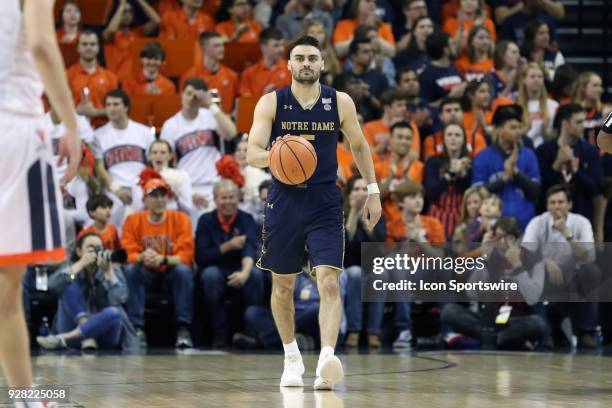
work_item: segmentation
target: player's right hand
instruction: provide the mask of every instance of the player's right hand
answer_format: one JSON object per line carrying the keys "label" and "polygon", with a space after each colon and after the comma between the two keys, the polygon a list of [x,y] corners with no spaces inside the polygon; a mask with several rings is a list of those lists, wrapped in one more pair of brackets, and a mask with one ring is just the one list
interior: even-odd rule
{"label": "player's right hand", "polygon": [[81,160],[81,155],[82,153],[79,135],[77,129],[69,129],[67,128],[64,136],[60,139],[58,153],[59,156],[58,165],[62,164],[64,160],[68,160],[68,167],[64,176],[60,182],[63,187],[76,176]]}

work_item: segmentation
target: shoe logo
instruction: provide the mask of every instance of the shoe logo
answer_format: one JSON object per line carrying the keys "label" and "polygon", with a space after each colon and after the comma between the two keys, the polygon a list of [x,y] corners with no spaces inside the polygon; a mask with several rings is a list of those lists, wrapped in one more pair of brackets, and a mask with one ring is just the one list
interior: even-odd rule
{"label": "shoe logo", "polygon": [[268,208],[272,209],[273,207],[273,203],[266,203],[267,208]]}
{"label": "shoe logo", "polygon": [[292,105],[288,105],[284,104],[284,108],[283,109],[285,110],[290,109],[288,110],[292,110]]}

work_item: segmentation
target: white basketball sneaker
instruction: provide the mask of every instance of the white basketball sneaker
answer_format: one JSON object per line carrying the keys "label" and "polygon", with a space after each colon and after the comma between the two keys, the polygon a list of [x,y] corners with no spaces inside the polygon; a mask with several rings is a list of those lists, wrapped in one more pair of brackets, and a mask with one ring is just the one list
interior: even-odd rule
{"label": "white basketball sneaker", "polygon": [[289,353],[285,355],[284,366],[284,370],[280,382],[280,387],[303,387],[303,383],[302,376],[305,370],[303,362],[300,354]]}
{"label": "white basketball sneaker", "polygon": [[339,358],[334,355],[330,355],[321,359],[320,358],[316,371],[316,375],[317,377],[314,383],[314,390],[331,390],[335,384],[341,381],[344,376],[342,364]]}

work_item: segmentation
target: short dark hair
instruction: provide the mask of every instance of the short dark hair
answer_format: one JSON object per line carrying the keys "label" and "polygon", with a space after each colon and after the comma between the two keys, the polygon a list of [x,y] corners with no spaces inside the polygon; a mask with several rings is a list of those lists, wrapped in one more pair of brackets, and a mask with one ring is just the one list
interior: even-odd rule
{"label": "short dark hair", "polygon": [[371,40],[366,38],[361,37],[357,37],[352,40],[349,46],[349,56],[350,56],[358,54],[359,50],[359,45],[362,44],[371,44]]}
{"label": "short dark hair", "polygon": [[129,97],[125,91],[119,88],[117,88],[107,93],[104,98],[104,103],[106,104],[107,99],[110,97],[116,98],[120,98],[125,106],[127,107],[129,112],[129,110],[131,106],[130,98]]}
{"label": "short dark hair", "polygon": [[507,122],[511,120],[516,120],[520,122],[522,121],[522,107],[517,104],[508,104],[510,105],[499,106],[495,111],[493,115],[492,122],[495,127],[501,127]]}
{"label": "short dark hair", "polygon": [[141,50],[140,54],[140,58],[157,59],[164,60],[165,54],[164,50],[160,44],[156,42],[149,42],[145,43]]}
{"label": "short dark hair", "polygon": [[270,40],[283,40],[283,35],[282,31],[281,31],[275,27],[268,27],[260,32],[259,39],[259,44],[262,45],[269,41]]}
{"label": "short dark hair", "polygon": [[411,72],[414,73],[418,80],[418,74],[416,70],[410,67],[403,67],[398,70],[396,76],[396,80],[398,83],[400,82],[403,75]]}
{"label": "short dark hair", "polygon": [[111,209],[113,206],[113,201],[107,196],[103,194],[94,194],[87,200],[86,205],[87,212],[90,213],[101,207],[106,208],[110,207]]}
{"label": "short dark hair", "polygon": [[569,189],[563,185],[559,184],[558,184],[551,186],[546,192],[546,201],[553,195],[562,192],[564,193],[569,203],[570,202],[572,201],[571,193]]}
{"label": "short dark hair", "polygon": [[199,36],[198,42],[203,49],[205,43],[209,40],[213,38],[221,38],[222,36],[218,32],[214,31],[203,31]]}
{"label": "short dark hair", "polygon": [[266,189],[270,189],[272,185],[272,181],[268,179],[261,182],[258,187],[258,191],[261,195],[262,190]]}
{"label": "short dark hair", "polygon": [[321,52],[322,49],[320,44],[317,39],[311,36],[305,35],[301,37],[300,37],[290,45],[288,52],[289,57],[290,56],[293,49],[296,47],[301,45],[312,46],[319,50]]}
{"label": "short dark hair", "polygon": [[393,134],[394,130],[396,129],[409,128],[412,133],[413,131],[411,124],[405,121],[399,121],[392,125],[389,132],[390,135]]}
{"label": "short dark hair", "polygon": [[382,106],[388,106],[392,105],[395,101],[404,100],[407,98],[398,90],[394,88],[391,89],[386,91],[381,94],[380,101]]}
{"label": "short dark hair", "polygon": [[442,32],[434,32],[427,37],[426,42],[426,49],[427,53],[432,60],[437,60],[443,57],[445,48],[449,47],[449,37],[448,33]]}
{"label": "short dark hair", "polygon": [[398,202],[402,202],[406,196],[410,196],[419,195],[424,196],[424,189],[423,185],[416,181],[410,178],[406,178],[399,183],[395,188],[394,193],[396,196]]}
{"label": "short dark hair", "polygon": [[439,107],[440,114],[443,110],[444,106],[454,104],[459,104],[462,109],[463,109],[462,102],[461,104],[461,99],[456,97],[444,97],[441,102],[440,106]]}
{"label": "short dark hair", "polygon": [[99,41],[98,34],[94,31],[90,29],[83,29],[85,30],[81,30],[79,34],[77,39],[77,43],[78,43],[81,37],[88,35],[93,35],[98,39],[98,43]]}
{"label": "short dark hair", "polygon": [[377,32],[377,27],[371,24],[362,24],[357,26],[354,31],[353,33],[354,37],[355,38],[359,37],[368,38],[367,34],[369,33],[367,32],[373,31]]}
{"label": "short dark hair", "polygon": [[201,90],[206,91],[208,90],[208,86],[206,82],[202,79],[198,77],[190,77],[185,81],[183,90],[187,88],[189,86],[191,86],[197,90]]}
{"label": "short dark hair", "polygon": [[521,234],[521,229],[519,224],[515,218],[511,217],[500,217],[493,228],[497,229],[501,229],[507,234],[516,238],[519,238]]}
{"label": "short dark hair", "polygon": [[561,128],[563,121],[569,121],[573,115],[579,113],[584,112],[584,108],[580,105],[575,103],[567,103],[569,104],[564,104],[559,107],[557,111],[553,122],[553,126],[556,131],[559,132]]}

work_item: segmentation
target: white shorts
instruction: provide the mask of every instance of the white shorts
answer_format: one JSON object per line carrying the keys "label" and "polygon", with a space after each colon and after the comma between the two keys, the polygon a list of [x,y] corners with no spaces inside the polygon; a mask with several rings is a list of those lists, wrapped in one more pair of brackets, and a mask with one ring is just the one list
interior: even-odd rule
{"label": "white shorts", "polygon": [[8,114],[0,111],[0,267],[5,266],[58,262],[65,259],[64,243],[65,235],[61,195],[54,176],[52,148],[49,138],[45,133],[43,119]]}

